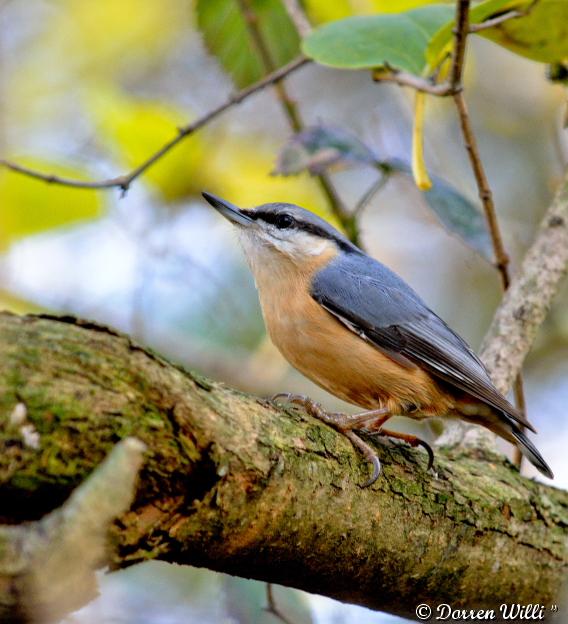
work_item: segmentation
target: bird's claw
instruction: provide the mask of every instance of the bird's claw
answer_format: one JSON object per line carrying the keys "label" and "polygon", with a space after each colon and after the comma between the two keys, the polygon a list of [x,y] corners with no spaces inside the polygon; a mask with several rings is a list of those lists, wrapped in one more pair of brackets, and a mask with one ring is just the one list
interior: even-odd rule
{"label": "bird's claw", "polygon": [[291,393],[282,392],[274,394],[269,401],[275,404],[286,403],[302,404],[313,403],[313,401],[304,395],[297,394]]}
{"label": "bird's claw", "polygon": [[364,456],[373,466],[373,472],[370,478],[360,486],[364,488],[371,486],[378,478],[381,472],[381,463],[374,449],[361,439],[356,433],[351,430],[347,430],[342,432],[352,443],[355,447],[359,449]]}
{"label": "bird's claw", "polygon": [[423,447],[426,451],[428,455],[428,462],[426,472],[430,471],[433,467],[434,461],[434,454],[433,450],[429,444],[424,441],[420,439],[418,439],[417,444]]}
{"label": "bird's claw", "polygon": [[381,470],[381,466],[380,461],[374,450],[355,433],[352,429],[348,428],[350,419],[349,416],[341,413],[327,413],[320,404],[303,395],[288,393],[277,393],[271,397],[270,401],[276,405],[283,403],[291,403],[301,405],[304,407],[307,413],[331,426],[344,435],[349,438],[353,445],[360,450],[366,459],[372,464],[373,470],[371,477],[360,486],[362,487],[368,487],[374,483],[379,477]]}

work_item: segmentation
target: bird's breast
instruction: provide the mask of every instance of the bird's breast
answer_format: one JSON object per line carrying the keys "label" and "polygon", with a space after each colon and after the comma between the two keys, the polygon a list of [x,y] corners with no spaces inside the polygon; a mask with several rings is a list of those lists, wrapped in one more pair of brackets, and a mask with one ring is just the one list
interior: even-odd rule
{"label": "bird's breast", "polygon": [[406,367],[396,362],[383,352],[344,326],[311,297],[307,281],[298,277],[294,280],[287,280],[284,284],[278,280],[259,286],[260,299],[266,326],[273,342],[288,361],[307,377],[326,390],[343,400],[368,409],[385,406],[399,414],[404,406],[419,405],[429,416],[438,411],[433,405],[440,405],[441,390],[431,376],[418,367]]}

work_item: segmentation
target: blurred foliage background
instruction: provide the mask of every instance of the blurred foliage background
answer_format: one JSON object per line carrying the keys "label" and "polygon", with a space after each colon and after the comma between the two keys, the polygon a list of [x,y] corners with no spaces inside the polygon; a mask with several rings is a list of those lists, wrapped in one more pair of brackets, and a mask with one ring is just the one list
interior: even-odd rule
{"label": "blurred foliage background", "polygon": [[[76,314],[118,327],[178,363],[262,396],[285,390],[306,393],[334,408],[338,402],[290,369],[266,337],[253,284],[229,225],[200,200],[200,190],[208,190],[245,207],[271,201],[295,202],[334,220],[319,184],[307,173],[284,177],[271,174],[292,131],[272,90],[268,89],[237,106],[182,143],[135,182],[124,197],[118,190],[81,190],[51,185],[0,168],[0,306],[16,312],[41,311]],[[179,128],[266,73],[235,0],[0,0],[0,156],[51,173],[87,179],[101,179],[128,172],[174,135]],[[513,265],[519,262],[565,168],[568,157],[568,144],[562,122],[565,93],[545,79],[545,65],[512,53],[486,39],[473,38],[466,71],[466,93]],[[499,279],[489,263],[442,227],[409,177],[393,175],[362,212],[360,223],[363,242],[370,253],[398,271],[450,324],[478,347],[500,297]],[[69,618],[67,622],[274,622],[266,612],[263,585],[195,569],[150,563],[101,578],[101,597]],[[368,72],[351,72],[309,65],[285,82],[306,123],[339,126],[364,142],[379,160],[410,160],[413,101],[409,94],[395,87],[373,83]],[[539,430],[538,445],[557,475],[556,486],[568,487],[568,465],[563,461],[568,435],[565,407],[568,401],[568,288],[563,289],[525,366],[529,416]],[[450,101],[428,98],[424,155],[430,172],[451,183],[467,201],[477,205],[476,190]],[[396,618],[277,587],[278,603],[297,622],[395,622]],[[299,39],[279,0],[251,1],[278,66],[299,54]],[[424,0],[307,0],[305,9],[315,24],[345,17],[412,8],[429,3]],[[332,179],[346,206],[352,208],[377,178],[376,168],[359,163],[333,171]],[[413,431],[417,425],[400,422],[399,426]]]}

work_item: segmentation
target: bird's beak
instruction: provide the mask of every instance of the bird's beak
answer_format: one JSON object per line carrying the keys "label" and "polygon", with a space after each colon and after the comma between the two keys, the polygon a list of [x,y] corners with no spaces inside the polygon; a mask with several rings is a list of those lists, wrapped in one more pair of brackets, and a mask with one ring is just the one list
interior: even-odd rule
{"label": "bird's beak", "polygon": [[221,214],[231,222],[243,226],[249,226],[255,221],[245,214],[236,206],[227,201],[206,192],[201,192],[206,201],[212,206]]}

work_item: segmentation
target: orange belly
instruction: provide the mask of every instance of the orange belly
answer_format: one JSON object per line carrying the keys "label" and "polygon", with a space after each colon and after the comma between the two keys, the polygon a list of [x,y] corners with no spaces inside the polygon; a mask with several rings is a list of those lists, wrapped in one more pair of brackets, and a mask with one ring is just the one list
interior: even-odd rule
{"label": "orange belly", "polygon": [[275,300],[261,297],[264,317],[271,339],[287,360],[304,375],[329,392],[343,400],[367,409],[385,407],[395,414],[404,414],[415,405],[418,410],[411,415],[418,418],[449,414],[454,408],[453,398],[436,381],[430,374],[416,366],[405,366],[395,361],[348,329],[310,297],[281,297]]}

